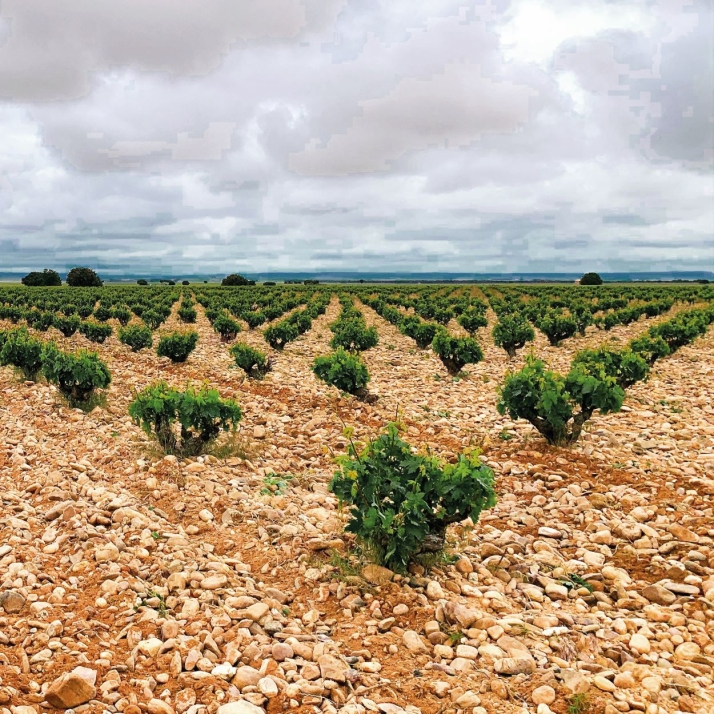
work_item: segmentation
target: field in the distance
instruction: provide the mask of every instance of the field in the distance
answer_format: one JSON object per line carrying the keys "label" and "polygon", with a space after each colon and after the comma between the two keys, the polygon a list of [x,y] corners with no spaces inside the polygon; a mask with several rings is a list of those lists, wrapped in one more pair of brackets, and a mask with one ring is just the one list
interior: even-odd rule
{"label": "field in the distance", "polygon": [[[569,449],[548,446],[530,424],[497,413],[498,390],[507,372],[518,370],[531,352],[564,374],[578,351],[607,344],[620,349],[653,326],[712,303],[712,289],[705,286],[292,286],[225,288],[199,285],[184,287],[25,288],[0,286],[0,331],[30,324],[29,333],[65,349],[96,348],[113,379],[98,407],[88,412],[70,408],[52,384],[20,380],[10,367],[0,367],[0,616],[0,706],[13,714],[50,711],[46,690],[62,674],[82,665],[96,673],[95,692],[74,711],[214,714],[220,706],[236,700],[235,713],[293,711],[468,713],[714,712],[714,566],[712,500],[714,493],[714,336],[712,329],[653,364],[649,377],[627,389],[622,411],[592,416],[581,439]],[[450,527],[446,553],[397,576],[371,567],[343,527],[347,516],[328,489],[336,455],[346,450],[345,425],[359,442],[376,436],[395,418],[404,424],[404,439],[448,459],[474,445],[495,472],[499,503],[477,521]],[[236,436],[222,436],[207,457],[166,460],[126,412],[136,392],[161,379],[178,388],[205,382],[239,403],[244,414]],[[375,400],[363,401],[318,381],[310,368],[315,357],[330,353],[331,326],[340,316],[340,299],[353,302],[380,340],[363,354]],[[484,358],[452,376],[438,357],[381,316],[385,306],[430,324],[437,316],[452,335],[467,335],[457,319],[461,308],[482,303],[487,325],[474,330]],[[552,346],[541,331],[510,360],[490,334],[504,303],[516,303],[534,322],[551,309],[568,317],[584,302],[596,323]],[[224,309],[243,326],[236,338],[271,355],[274,368],[261,380],[245,378],[206,315]],[[143,322],[133,307],[169,310],[154,332],[153,348],[133,352],[116,338],[120,324],[111,312],[127,305],[130,325]],[[67,338],[37,314],[59,315],[70,304],[92,310],[80,320],[110,325],[113,333],[100,345],[78,332]],[[277,351],[267,344],[262,331],[296,312],[321,303],[324,309],[304,332]],[[196,330],[200,340],[184,364],[155,355],[158,336],[177,330]],[[183,295],[196,311],[195,323],[182,323],[178,313]],[[251,331],[246,314],[262,314],[266,321]]]}

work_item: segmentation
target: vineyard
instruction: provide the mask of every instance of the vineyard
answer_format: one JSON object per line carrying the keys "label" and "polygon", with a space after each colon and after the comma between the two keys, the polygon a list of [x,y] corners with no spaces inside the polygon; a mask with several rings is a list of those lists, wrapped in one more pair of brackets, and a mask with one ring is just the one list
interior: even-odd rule
{"label": "vineyard", "polygon": [[714,290],[711,286],[383,285],[200,286],[0,287],[0,489],[0,704],[15,714],[61,709],[132,714],[252,714],[282,711],[521,713],[714,712],[714,531],[711,499],[714,494]]}

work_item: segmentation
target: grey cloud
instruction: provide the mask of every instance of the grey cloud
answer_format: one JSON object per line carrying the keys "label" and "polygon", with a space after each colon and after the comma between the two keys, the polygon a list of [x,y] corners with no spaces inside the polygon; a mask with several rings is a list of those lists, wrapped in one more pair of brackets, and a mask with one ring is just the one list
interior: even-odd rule
{"label": "grey cloud", "polygon": [[0,47],[0,96],[16,100],[42,101],[80,97],[90,91],[92,73],[125,66],[179,74],[202,75],[216,68],[237,41],[263,38],[295,37],[306,25],[305,6],[298,0],[262,0],[258,3],[227,0],[181,0],[180,8],[171,0],[130,0],[102,2],[91,0],[54,0],[51,4],[35,0],[2,0],[2,16],[4,41]]}
{"label": "grey cloud", "polygon": [[[53,10],[41,17],[35,1],[3,2],[0,17],[14,19],[0,28],[0,144],[0,249],[5,266],[42,268],[82,260],[109,270],[198,271],[312,269],[523,271],[538,270],[695,268],[714,263],[714,193],[709,173],[712,108],[706,2],[687,9],[684,0],[650,5],[651,23],[566,38],[549,62],[505,61],[498,28],[509,19],[506,4],[431,0],[392,3],[271,0],[245,16],[247,4],[211,2],[187,3],[181,17],[161,15],[169,4],[155,1],[144,18],[132,0],[120,19],[113,6],[60,0],[54,44],[47,41]],[[609,4],[590,0],[582,6],[607,13]],[[557,0],[563,14],[575,3]],[[190,24],[190,41],[181,41]]]}

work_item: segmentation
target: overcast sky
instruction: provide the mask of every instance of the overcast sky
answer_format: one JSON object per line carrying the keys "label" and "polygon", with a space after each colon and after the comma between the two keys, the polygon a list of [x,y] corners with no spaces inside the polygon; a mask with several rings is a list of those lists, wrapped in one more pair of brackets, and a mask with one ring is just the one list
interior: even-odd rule
{"label": "overcast sky", "polygon": [[429,0],[0,0],[0,271],[86,265],[102,269],[175,274],[297,270],[442,271],[477,272],[712,269],[714,264],[713,73],[713,0],[493,0],[481,2]]}

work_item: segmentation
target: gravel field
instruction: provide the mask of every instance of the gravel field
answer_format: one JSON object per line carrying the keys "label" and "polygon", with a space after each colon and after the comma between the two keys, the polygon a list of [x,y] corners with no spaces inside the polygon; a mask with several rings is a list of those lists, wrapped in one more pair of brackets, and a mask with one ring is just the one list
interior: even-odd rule
{"label": "gravel field", "polygon": [[[0,368],[0,713],[19,714],[55,711],[169,714],[274,714],[279,711],[408,714],[519,714],[714,713],[714,401],[714,330],[656,363],[648,380],[628,389],[622,412],[593,417],[582,440],[568,450],[548,446],[530,425],[497,414],[497,389],[507,371],[521,366],[528,347],[512,362],[489,339],[495,316],[477,334],[486,358],[454,380],[431,350],[422,350],[370,308],[360,304],[368,325],[377,325],[380,344],[364,353],[377,401],[367,405],[318,381],[309,368],[315,356],[329,352],[330,329],[341,308],[336,297],[307,333],[273,354],[274,368],[262,381],[245,380],[198,305],[199,344],[185,364],[174,364],[150,351],[133,353],[113,336],[98,349],[113,375],[104,403],[89,413],[69,408],[52,385],[19,381],[9,368]],[[473,445],[495,472],[499,504],[473,522],[450,527],[446,556],[403,576],[360,560],[328,483],[335,469],[334,455],[345,450],[344,426],[354,427],[354,440],[375,436],[395,416],[406,424],[405,439],[447,458]],[[245,414],[235,437],[222,437],[214,454],[184,461],[162,456],[126,412],[135,391],[161,378],[178,387],[205,381],[239,403]],[[539,332],[533,350],[554,368],[564,371],[577,350],[610,342],[619,346],[681,309],[677,307],[665,315],[569,339],[554,349]],[[82,335],[64,338],[52,329],[49,334],[63,346],[90,346]],[[261,331],[242,330],[237,339],[266,349]],[[158,332],[177,328],[175,313]]]}

